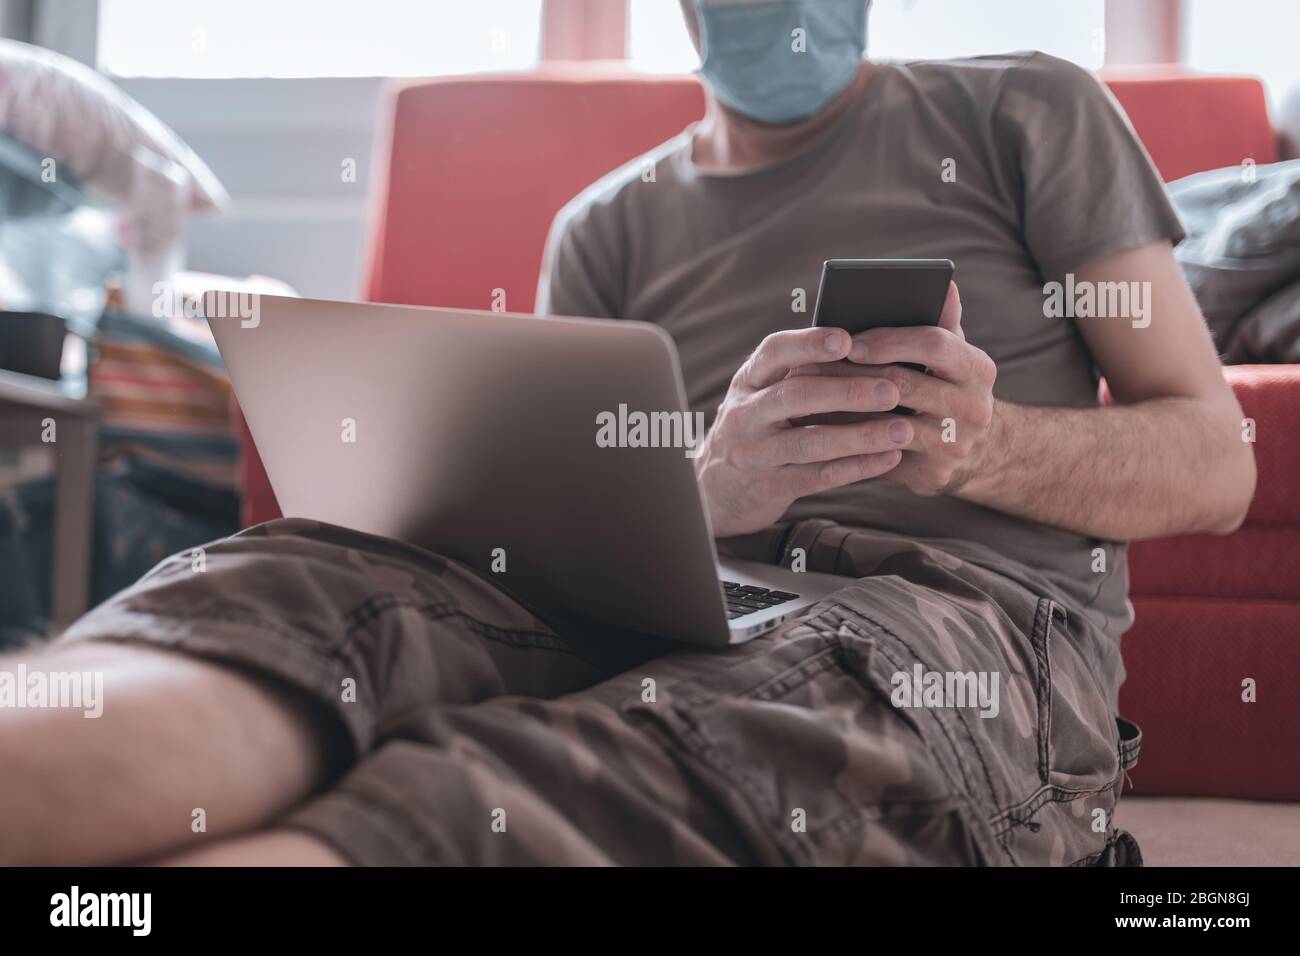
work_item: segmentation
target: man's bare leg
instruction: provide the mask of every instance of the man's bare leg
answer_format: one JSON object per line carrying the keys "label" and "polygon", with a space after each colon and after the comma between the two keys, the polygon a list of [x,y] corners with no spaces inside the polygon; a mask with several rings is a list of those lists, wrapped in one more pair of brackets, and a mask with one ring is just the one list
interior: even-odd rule
{"label": "man's bare leg", "polygon": [[[98,673],[103,675],[103,714],[88,720],[79,709],[0,709],[0,765],[5,768],[6,785],[0,788],[0,864],[98,864],[154,858],[264,825],[323,785],[346,748],[341,729],[297,693],[191,657],[135,646],[73,642],[30,653],[0,657],[0,671],[13,671],[21,662],[29,671]],[[207,832],[196,832],[201,810]]]}
{"label": "man's bare leg", "polygon": [[[666,650],[662,643],[579,633],[568,639],[489,580],[449,560],[388,540],[307,520],[275,521],[207,546],[202,570],[185,554],[172,559],[75,622],[64,639],[40,651],[0,659],[0,672],[24,665],[47,672],[96,672],[103,678],[104,716],[87,720],[81,709],[0,709],[0,863],[87,864],[171,860],[209,847],[226,851],[321,848],[301,837],[229,842],[231,837],[291,831],[334,833],[291,824],[295,814],[346,770],[434,706],[474,704],[503,694],[549,699],[579,690]],[[337,825],[358,836],[358,846],[334,840],[350,861],[381,860],[385,850],[365,842],[382,840],[379,811]]]}
{"label": "man's bare leg", "polygon": [[325,842],[308,833],[289,829],[280,829],[222,839],[198,849],[163,858],[155,863],[162,866],[259,866],[322,867],[347,866],[349,862]]}

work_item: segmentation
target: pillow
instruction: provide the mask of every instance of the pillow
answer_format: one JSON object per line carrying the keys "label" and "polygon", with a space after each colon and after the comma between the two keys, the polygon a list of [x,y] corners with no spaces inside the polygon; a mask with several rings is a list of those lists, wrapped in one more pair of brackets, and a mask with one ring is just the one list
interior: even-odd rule
{"label": "pillow", "polygon": [[66,164],[83,182],[116,203],[134,209],[169,205],[173,199],[141,195],[153,188],[182,191],[186,205],[193,210],[222,208],[229,197],[215,175],[174,132],[100,73],[62,54],[16,41],[0,39],[0,129],[59,164]]}
{"label": "pillow", "polygon": [[54,160],[54,172],[73,173],[83,184],[111,201],[120,211],[120,240],[129,257],[129,267],[123,281],[127,307],[148,315],[151,289],[157,281],[168,281],[183,263],[184,223],[188,212],[223,207],[229,197],[213,173],[174,132],[99,73],[61,54],[15,41],[0,40],[0,131],[26,144],[43,158]]}
{"label": "pillow", "polygon": [[1187,238],[1177,246],[1175,253],[1221,351],[1244,316],[1280,290],[1300,278],[1300,161],[1287,161],[1250,168],[1251,176],[1238,166],[1196,174],[1170,183],[1167,190],[1187,230]]}

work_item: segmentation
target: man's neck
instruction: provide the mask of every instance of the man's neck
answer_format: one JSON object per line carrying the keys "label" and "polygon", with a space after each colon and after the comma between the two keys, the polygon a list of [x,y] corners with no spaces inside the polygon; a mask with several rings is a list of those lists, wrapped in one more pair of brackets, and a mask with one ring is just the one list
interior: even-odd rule
{"label": "man's neck", "polygon": [[723,105],[711,91],[707,91],[706,114],[694,136],[692,158],[697,167],[715,173],[741,173],[775,163],[803,151],[830,129],[867,89],[879,70],[875,65],[865,60],[851,83],[815,115],[792,124],[772,125],[755,122]]}

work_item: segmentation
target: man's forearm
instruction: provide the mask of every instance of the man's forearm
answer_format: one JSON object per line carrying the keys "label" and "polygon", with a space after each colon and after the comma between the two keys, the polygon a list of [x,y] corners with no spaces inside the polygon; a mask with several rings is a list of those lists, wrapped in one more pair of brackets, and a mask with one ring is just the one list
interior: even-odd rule
{"label": "man's forearm", "polygon": [[1253,494],[1255,475],[1251,446],[1242,440],[1240,413],[1198,398],[1162,398],[1134,404],[1080,409],[1027,406],[998,400],[986,444],[954,494],[987,507],[1101,539],[1129,540],[1197,532],[1226,533],[1238,526]]}

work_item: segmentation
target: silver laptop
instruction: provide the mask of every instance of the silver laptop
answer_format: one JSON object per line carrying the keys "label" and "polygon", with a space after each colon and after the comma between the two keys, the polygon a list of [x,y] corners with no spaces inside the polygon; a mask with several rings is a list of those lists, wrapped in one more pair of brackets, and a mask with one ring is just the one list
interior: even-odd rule
{"label": "silver laptop", "polygon": [[718,560],[695,473],[692,444],[703,438],[687,408],[674,344],[663,330],[648,324],[326,301],[209,292],[203,306],[283,514],[310,518],[414,544],[479,569],[538,610],[705,645],[740,643],[771,629],[846,583],[847,579],[755,563]]}

